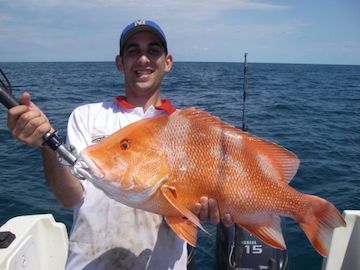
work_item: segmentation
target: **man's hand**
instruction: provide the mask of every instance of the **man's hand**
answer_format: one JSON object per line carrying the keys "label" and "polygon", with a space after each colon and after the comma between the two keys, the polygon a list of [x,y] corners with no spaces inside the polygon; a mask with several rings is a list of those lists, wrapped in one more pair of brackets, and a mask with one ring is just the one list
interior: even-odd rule
{"label": "man's hand", "polygon": [[21,95],[20,102],[21,105],[9,109],[8,114],[8,127],[11,132],[13,137],[20,141],[29,145],[37,147],[41,147],[43,142],[42,136],[48,132],[52,130],[49,122],[47,118],[37,106],[31,102],[31,97],[29,93],[25,92]]}
{"label": "man's hand", "polygon": [[201,221],[209,221],[214,224],[218,224],[221,218],[221,220],[226,227],[234,226],[234,222],[230,214],[226,213],[223,217],[220,217],[220,215],[216,200],[205,196],[204,196],[200,198],[199,203],[196,203],[194,209],[194,213],[198,216]]}

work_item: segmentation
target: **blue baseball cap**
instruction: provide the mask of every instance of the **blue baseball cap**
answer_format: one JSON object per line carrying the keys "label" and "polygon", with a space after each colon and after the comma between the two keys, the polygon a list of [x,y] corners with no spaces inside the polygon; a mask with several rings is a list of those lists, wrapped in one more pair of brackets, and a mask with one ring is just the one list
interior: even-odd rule
{"label": "blue baseball cap", "polygon": [[165,50],[166,55],[168,51],[167,48],[167,43],[165,35],[163,31],[158,24],[157,25],[154,21],[141,19],[131,23],[125,27],[121,35],[120,40],[120,55],[122,55],[126,43],[130,37],[137,33],[142,32],[151,32],[155,34],[160,40]]}

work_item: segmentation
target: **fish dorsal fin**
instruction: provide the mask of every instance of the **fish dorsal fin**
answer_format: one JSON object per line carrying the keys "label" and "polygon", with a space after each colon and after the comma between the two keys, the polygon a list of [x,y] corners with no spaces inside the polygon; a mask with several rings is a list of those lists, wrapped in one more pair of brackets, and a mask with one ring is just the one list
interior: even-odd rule
{"label": "fish dorsal fin", "polygon": [[271,175],[273,179],[283,181],[286,183],[289,183],[295,175],[298,169],[299,165],[299,160],[295,154],[280,146],[274,143],[249,135],[248,139],[249,143],[249,147],[257,152],[257,159],[261,167],[267,174]]}
{"label": "fish dorsal fin", "polygon": [[189,244],[194,247],[196,246],[197,238],[197,227],[191,222],[187,219],[185,219],[181,217],[169,217],[165,217],[166,221],[170,227],[176,234],[178,236]]}
{"label": "fish dorsal fin", "polygon": [[193,121],[200,125],[213,126],[221,128],[225,128],[230,130],[243,132],[239,130],[225,122],[223,122],[220,118],[202,110],[193,108],[188,108],[190,109],[179,110],[174,113],[169,117],[180,117],[188,119]]}
{"label": "fish dorsal fin", "polygon": [[175,208],[185,217],[191,222],[201,229],[202,230],[207,233],[207,232],[203,227],[200,222],[199,218],[192,212],[183,205],[180,200],[175,188],[170,186],[164,185],[161,187],[161,191],[164,196],[171,205]]}
{"label": "fish dorsal fin", "polygon": [[238,223],[237,225],[244,228],[252,234],[259,238],[260,239],[264,242],[273,247],[278,248],[283,250],[286,249],[286,245],[281,231],[280,218],[279,216],[269,216],[268,220],[269,221],[264,224],[259,223],[257,224],[245,225]]}
{"label": "fish dorsal fin", "polygon": [[267,174],[271,175],[273,179],[287,183],[289,183],[296,173],[299,166],[299,160],[295,154],[276,144],[254,136],[247,132],[236,128],[220,120],[219,118],[201,110],[191,108],[175,112],[171,117],[180,117],[188,119],[192,121],[200,128],[205,126],[213,128],[218,128],[224,131],[225,134],[237,135],[247,142],[248,147],[244,147],[253,155],[255,153],[259,163],[262,168]]}

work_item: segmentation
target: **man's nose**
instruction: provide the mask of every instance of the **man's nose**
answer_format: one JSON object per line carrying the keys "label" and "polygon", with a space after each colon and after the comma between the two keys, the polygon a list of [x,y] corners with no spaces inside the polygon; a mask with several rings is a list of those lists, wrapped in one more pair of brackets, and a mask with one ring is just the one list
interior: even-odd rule
{"label": "man's nose", "polygon": [[146,64],[150,62],[150,60],[146,52],[141,52],[141,53],[138,59],[139,63],[144,64]]}

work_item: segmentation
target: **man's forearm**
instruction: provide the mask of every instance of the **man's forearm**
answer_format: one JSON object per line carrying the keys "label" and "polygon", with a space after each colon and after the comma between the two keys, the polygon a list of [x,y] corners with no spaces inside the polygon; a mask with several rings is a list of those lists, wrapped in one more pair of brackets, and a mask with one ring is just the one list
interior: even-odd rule
{"label": "man's forearm", "polygon": [[71,208],[81,201],[83,195],[83,188],[78,179],[73,176],[69,168],[59,163],[55,152],[46,146],[41,149],[43,159],[44,169],[45,176],[49,185],[58,201],[66,208]]}

